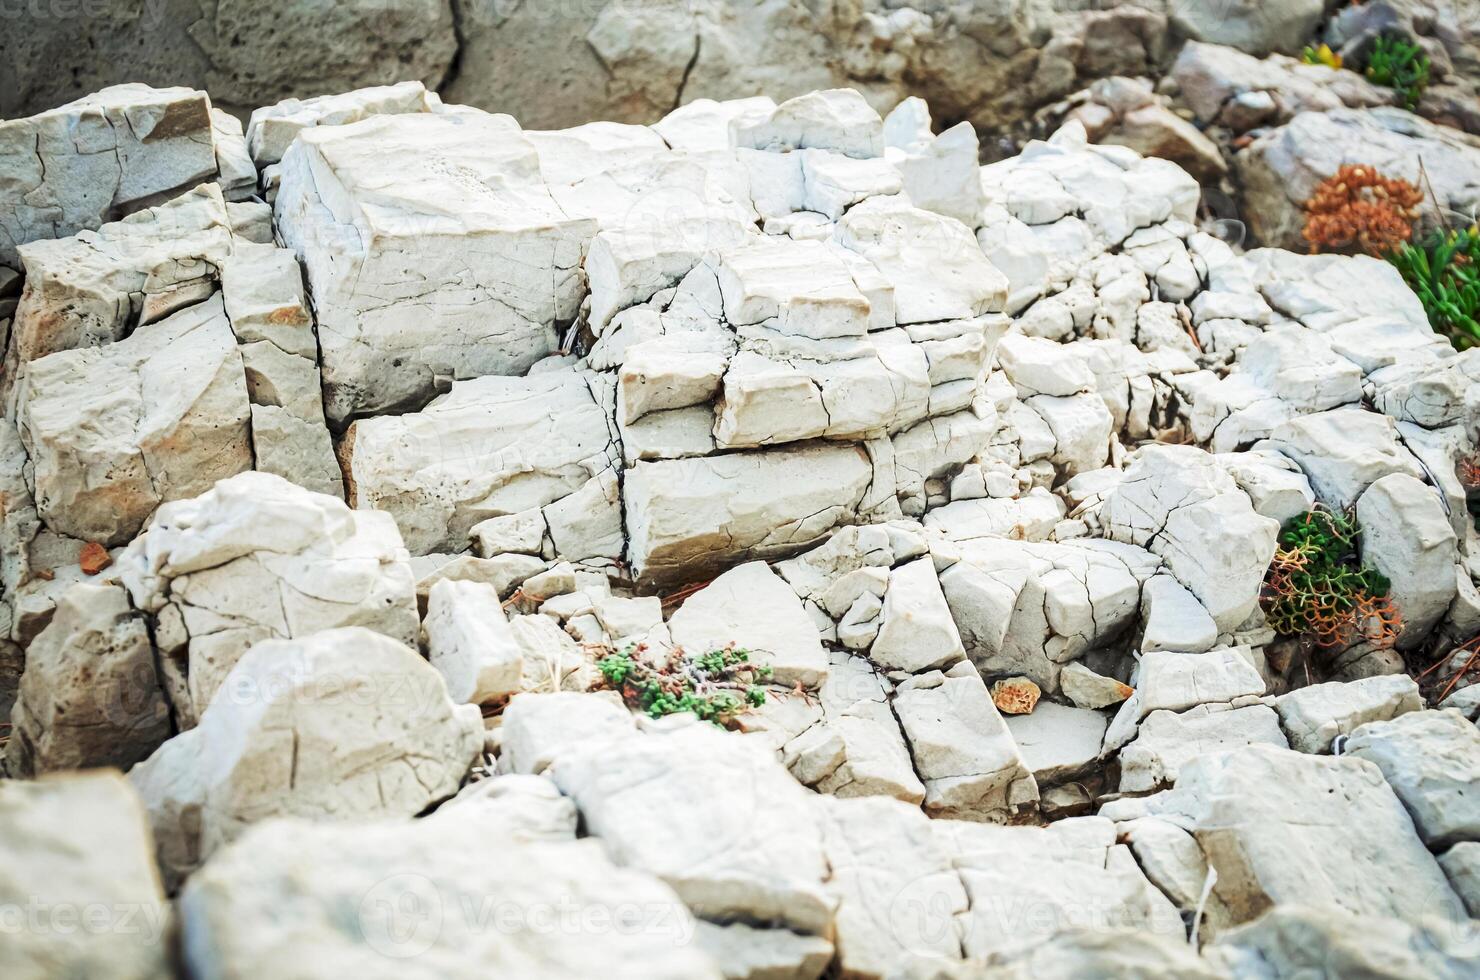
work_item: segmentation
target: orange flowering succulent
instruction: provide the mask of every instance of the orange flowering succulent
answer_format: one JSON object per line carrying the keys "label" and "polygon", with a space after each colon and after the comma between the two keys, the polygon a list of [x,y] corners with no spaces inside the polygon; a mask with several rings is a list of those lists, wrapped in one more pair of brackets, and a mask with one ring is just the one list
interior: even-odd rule
{"label": "orange flowering succulent", "polygon": [[1412,235],[1424,194],[1414,184],[1399,178],[1385,178],[1372,166],[1349,163],[1320,183],[1304,205],[1306,220],[1303,235],[1313,254],[1325,250],[1339,250],[1354,246],[1371,255],[1381,255],[1408,241]]}

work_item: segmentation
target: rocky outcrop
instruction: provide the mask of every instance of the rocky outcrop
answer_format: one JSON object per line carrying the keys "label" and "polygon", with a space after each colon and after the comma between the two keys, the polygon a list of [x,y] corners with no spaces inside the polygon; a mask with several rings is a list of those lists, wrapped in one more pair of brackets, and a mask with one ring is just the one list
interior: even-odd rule
{"label": "rocky outcrop", "polygon": [[[1399,118],[1322,102],[1347,87],[1270,56],[1268,84],[1203,41],[1154,87],[1184,35],[1290,50],[1310,11],[1144,4],[1078,12],[1040,4],[881,6],[871,2],[799,20],[797,5],[601,4],[586,27],[602,84],[546,99],[551,113],[603,98],[660,121],[541,130],[436,96],[423,81],[279,101],[242,129],[206,105],[215,172],[83,230],[19,246],[26,278],[0,272],[7,420],[0,436],[0,703],[18,686],[7,756],[11,776],[89,765],[125,766],[151,817],[157,866],[179,898],[181,964],[153,972],[470,975],[490,965],[531,977],[607,970],[646,976],[1263,975],[1321,949],[1343,964],[1362,928],[1417,976],[1463,960],[1429,942],[1474,898],[1472,635],[1480,624],[1471,517],[1480,359],[1449,345],[1393,265],[1372,258],[1245,249],[1202,205],[1198,181],[1161,152],[1219,180],[1218,144],[1244,127],[1249,160],[1309,116]],[[1279,530],[1317,507],[1353,512],[1362,533],[1339,558],[1389,580],[1403,634],[1319,647],[1271,603],[1311,553]],[[459,6],[457,86],[493,69],[468,56],[490,37],[525,37],[543,10],[517,4],[486,23]],[[963,118],[1019,119],[1051,91],[1064,125],[1007,160]],[[794,92],[776,80],[771,59],[818,39],[815,81]],[[558,901],[590,915],[568,937],[528,913]],[[927,105],[892,93],[946,79],[938,136]],[[619,929],[614,895],[672,914]],[[770,94],[712,102],[732,81]],[[548,69],[584,78],[579,56]]]}
{"label": "rocky outcrop", "polygon": [[40,238],[55,238],[92,228],[169,197],[217,175],[218,169],[209,98],[204,92],[186,88],[154,89],[140,83],[111,86],[71,103],[27,118],[9,119],[0,128],[0,163],[9,176],[0,192],[4,218],[0,220],[0,265],[17,266],[17,247]]}
{"label": "rocky outcrop", "polygon": [[55,532],[112,546],[128,542],[162,503],[204,493],[217,481],[251,469],[250,410],[240,354],[219,298],[178,312],[112,345],[59,352],[29,363],[22,383],[19,428],[35,467],[36,506],[43,521]]}
{"label": "rocky outcrop", "polygon": [[1454,920],[1464,913],[1435,859],[1424,846],[1401,803],[1376,766],[1359,759],[1310,756],[1271,746],[1255,746],[1200,757],[1182,769],[1176,788],[1142,800],[1122,800],[1101,810],[1113,820],[1161,815],[1191,832],[1208,865],[1217,871],[1207,916],[1215,930],[1253,921],[1273,907],[1289,904],[1333,905],[1348,913],[1418,922],[1435,915]]}

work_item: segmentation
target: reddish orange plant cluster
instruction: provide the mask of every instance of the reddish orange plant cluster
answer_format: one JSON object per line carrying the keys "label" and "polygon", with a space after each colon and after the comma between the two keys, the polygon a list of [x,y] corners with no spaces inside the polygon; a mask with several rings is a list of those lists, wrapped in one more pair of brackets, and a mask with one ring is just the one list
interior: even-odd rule
{"label": "reddish orange plant cluster", "polygon": [[1371,255],[1380,255],[1410,240],[1423,198],[1422,192],[1407,180],[1384,178],[1374,167],[1348,163],[1320,184],[1304,205],[1306,222],[1303,233],[1312,253],[1356,247]]}

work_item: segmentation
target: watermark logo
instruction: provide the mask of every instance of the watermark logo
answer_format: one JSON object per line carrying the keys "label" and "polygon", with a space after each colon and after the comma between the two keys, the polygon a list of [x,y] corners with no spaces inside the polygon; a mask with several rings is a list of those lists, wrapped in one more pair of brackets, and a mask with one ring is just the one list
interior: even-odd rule
{"label": "watermark logo", "polygon": [[168,906],[162,903],[54,902],[32,896],[23,902],[0,903],[0,944],[9,936],[30,935],[70,939],[75,937],[108,935],[136,937],[141,947],[157,946],[162,940],[168,920]]}
{"label": "watermark logo", "polygon": [[436,884],[422,874],[400,873],[381,880],[366,893],[359,905],[359,924],[366,943],[377,952],[389,958],[406,958],[423,954],[436,943],[443,929],[444,908],[441,894]]}

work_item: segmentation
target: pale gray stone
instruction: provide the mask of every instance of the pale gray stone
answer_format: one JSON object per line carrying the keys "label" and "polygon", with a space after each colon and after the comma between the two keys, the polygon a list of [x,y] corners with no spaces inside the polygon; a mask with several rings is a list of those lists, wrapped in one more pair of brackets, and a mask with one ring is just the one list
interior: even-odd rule
{"label": "pale gray stone", "polygon": [[1335,681],[1304,687],[1275,698],[1274,706],[1292,748],[1309,753],[1329,753],[1337,736],[1350,734],[1366,722],[1387,720],[1423,708],[1423,700],[1416,682],[1405,674],[1370,677],[1348,682]]}
{"label": "pale gray stone", "polygon": [[[0,852],[6,872],[0,879],[0,903],[9,908],[35,910],[37,927],[10,929],[6,942],[0,945],[0,971],[18,980],[41,980],[61,976],[104,976],[126,980],[146,980],[169,975],[169,937],[174,919],[155,865],[148,823],[137,794],[118,773],[105,771],[34,781],[0,780]],[[102,929],[96,911],[87,916],[86,909],[106,909]],[[64,909],[77,910],[69,926]]]}
{"label": "pale gray stone", "polygon": [[0,197],[0,264],[17,266],[17,246],[41,238],[60,237],[99,227],[106,220],[147,206],[213,177],[217,171],[209,98],[204,92],[181,87],[157,89],[139,83],[112,86],[73,102],[27,118],[8,119],[0,127],[0,169],[11,175]]}
{"label": "pale gray stone", "polygon": [[1372,721],[1357,728],[1343,746],[1343,754],[1375,763],[1410,813],[1420,836],[1430,848],[1438,852],[1459,841],[1480,841],[1480,808],[1474,802],[1480,780],[1480,730],[1456,711],[1412,711],[1388,721]]}
{"label": "pale gray stone", "polygon": [[1030,714],[1007,716],[1004,720],[1028,768],[1041,788],[1084,776],[1098,763],[1100,750],[1108,720],[1103,713],[1080,707],[1073,708],[1041,700]]}
{"label": "pale gray stone", "polygon": [[[615,867],[595,841],[532,841],[485,804],[452,806],[422,820],[366,822],[325,827],[302,819],[273,819],[256,826],[193,876],[181,896],[185,957],[190,971],[209,976],[255,976],[293,973],[313,979],[372,973],[393,961],[398,976],[421,978],[469,977],[486,970],[536,978],[604,974],[615,977],[720,978],[721,972],[693,941],[694,921],[672,890],[647,874]],[[637,928],[617,927],[621,908],[644,908],[644,920]],[[577,923],[603,922],[603,926],[560,925],[561,907],[577,909]],[[285,901],[296,910],[288,920],[279,914]]]}
{"label": "pale gray stone", "polygon": [[898,688],[893,703],[918,773],[926,786],[925,808],[931,815],[981,821],[1006,822],[1035,806],[1039,794],[1036,782],[984,683],[968,663],[946,675],[935,671],[912,678]]}

